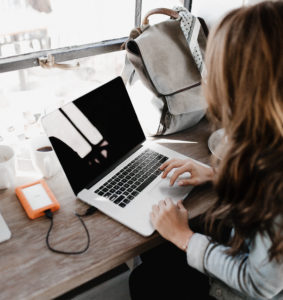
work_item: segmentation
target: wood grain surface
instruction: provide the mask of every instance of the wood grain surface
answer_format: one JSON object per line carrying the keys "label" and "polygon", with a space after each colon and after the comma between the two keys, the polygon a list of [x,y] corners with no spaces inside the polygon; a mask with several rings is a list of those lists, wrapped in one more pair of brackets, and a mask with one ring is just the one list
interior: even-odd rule
{"label": "wood grain surface", "polygon": [[[50,299],[60,295],[96,277],[162,242],[162,238],[156,233],[149,237],[145,238],[99,212],[84,219],[90,233],[90,247],[86,253],[77,256],[55,254],[47,249],[45,242],[46,234],[50,224],[48,219],[42,217],[35,220],[29,220],[12,190],[1,190],[0,195],[0,210],[12,233],[12,238],[0,244],[0,299]],[[85,232],[79,221],[74,215],[74,211],[82,213],[89,207],[75,197],[63,172],[59,172],[57,175],[46,181],[54,193],[62,208],[54,214],[54,227],[50,237],[51,246],[64,250],[74,251],[84,248],[86,241]],[[207,145],[208,138],[211,133],[208,122],[204,119],[197,125],[185,131],[158,139],[160,144],[205,163],[209,163],[210,155]],[[185,205],[190,211],[191,218],[203,213],[214,199],[215,195],[209,186],[196,187],[185,201]]]}

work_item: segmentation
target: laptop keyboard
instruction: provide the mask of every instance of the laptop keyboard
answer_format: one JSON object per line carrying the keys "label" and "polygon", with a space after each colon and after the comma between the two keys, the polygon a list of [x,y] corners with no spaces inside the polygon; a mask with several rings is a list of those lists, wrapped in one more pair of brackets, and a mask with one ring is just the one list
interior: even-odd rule
{"label": "laptop keyboard", "polygon": [[159,168],[163,162],[164,162],[169,158],[150,149],[147,149],[138,156],[126,166],[117,173],[106,182],[99,188],[94,192],[102,196],[107,198],[111,201],[121,207],[125,207],[129,203],[143,190],[158,176],[163,172]]}

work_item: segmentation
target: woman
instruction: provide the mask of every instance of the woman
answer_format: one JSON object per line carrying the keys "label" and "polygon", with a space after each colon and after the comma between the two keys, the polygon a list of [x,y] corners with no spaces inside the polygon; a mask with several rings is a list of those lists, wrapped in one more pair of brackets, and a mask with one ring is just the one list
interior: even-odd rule
{"label": "woman", "polygon": [[[167,253],[163,254],[159,251],[155,258],[147,260],[134,270],[130,278],[130,290],[133,299],[208,299],[212,296],[218,299],[283,299],[283,108],[283,1],[268,1],[249,7],[244,7],[230,12],[210,34],[206,52],[207,79],[204,86],[210,116],[213,123],[225,129],[227,143],[221,161],[212,168],[206,168],[190,160],[170,160],[161,165],[164,179],[172,169],[171,184],[188,185],[199,185],[211,180],[219,198],[205,215],[206,235],[194,232],[188,224],[188,213],[181,202],[176,205],[169,199],[162,200],[152,208],[151,220],[157,231],[166,239],[172,243],[165,246]],[[228,239],[223,236],[223,229],[230,224],[233,229]],[[192,176],[187,180],[178,180],[179,175],[189,171]],[[174,250],[172,244],[178,247],[180,251]],[[202,282],[199,288],[195,288],[196,284]],[[207,282],[210,277],[210,288]]]}

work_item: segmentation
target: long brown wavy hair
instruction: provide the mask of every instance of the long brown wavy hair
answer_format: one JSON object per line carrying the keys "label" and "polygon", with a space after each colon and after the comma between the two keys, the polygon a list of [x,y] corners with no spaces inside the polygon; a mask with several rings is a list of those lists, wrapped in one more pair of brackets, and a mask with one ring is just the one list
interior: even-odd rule
{"label": "long brown wavy hair", "polygon": [[[246,239],[253,239],[256,233],[267,233],[272,243],[269,253],[269,259],[281,260],[283,255],[283,115],[283,1],[266,1],[253,6],[243,7],[230,12],[209,35],[206,53],[207,78],[204,84],[205,95],[208,102],[208,112],[213,123],[225,129],[228,142],[222,160],[218,162],[214,185],[218,195],[218,199],[212,208],[206,213],[206,224],[212,239],[217,242],[225,243],[219,234],[224,225],[230,223],[236,232],[225,245],[230,246],[229,254],[236,255],[243,250]],[[221,220],[219,224],[215,226],[217,218]]]}

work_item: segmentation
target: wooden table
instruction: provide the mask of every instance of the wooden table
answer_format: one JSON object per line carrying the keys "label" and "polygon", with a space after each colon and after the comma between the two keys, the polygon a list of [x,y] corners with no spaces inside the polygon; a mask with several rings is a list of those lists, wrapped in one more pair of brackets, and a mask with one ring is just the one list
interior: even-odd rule
{"label": "wooden table", "polygon": [[[90,247],[86,253],[74,256],[56,254],[48,250],[45,243],[45,237],[51,221],[44,217],[34,220],[29,220],[12,190],[0,191],[0,210],[12,233],[12,239],[0,244],[0,299],[49,299],[60,295],[104,273],[160,243],[163,239],[156,233],[147,238],[143,237],[99,212],[84,219],[89,230],[91,240]],[[61,205],[61,209],[54,214],[54,226],[50,239],[51,244],[57,248],[75,251],[84,248],[86,241],[85,233],[80,223],[73,213],[75,210],[82,213],[89,207],[75,197],[63,172],[59,172],[56,176],[47,181]],[[163,137],[159,141],[162,145],[208,164],[211,156],[207,146],[207,141],[211,132],[207,121],[204,119],[196,126],[180,133]],[[185,206],[190,209],[191,218],[196,216],[205,211],[210,203],[214,200],[215,196],[210,187],[204,186],[195,188],[185,202]]]}

